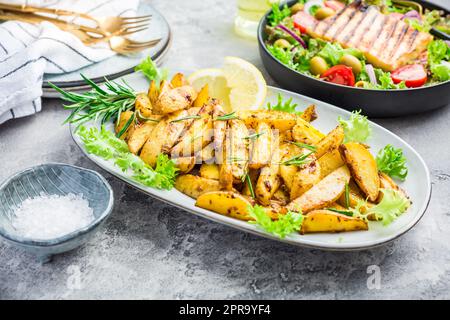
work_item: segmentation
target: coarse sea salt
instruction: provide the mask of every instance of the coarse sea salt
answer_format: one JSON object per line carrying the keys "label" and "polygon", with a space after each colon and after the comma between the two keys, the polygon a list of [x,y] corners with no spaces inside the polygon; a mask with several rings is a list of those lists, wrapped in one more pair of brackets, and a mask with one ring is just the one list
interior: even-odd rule
{"label": "coarse sea salt", "polygon": [[73,232],[90,224],[94,219],[93,210],[89,206],[89,202],[80,195],[70,193],[65,196],[40,194],[40,196],[24,200],[14,211],[14,217],[11,222],[13,226],[21,236],[28,238],[44,240],[53,239]]}

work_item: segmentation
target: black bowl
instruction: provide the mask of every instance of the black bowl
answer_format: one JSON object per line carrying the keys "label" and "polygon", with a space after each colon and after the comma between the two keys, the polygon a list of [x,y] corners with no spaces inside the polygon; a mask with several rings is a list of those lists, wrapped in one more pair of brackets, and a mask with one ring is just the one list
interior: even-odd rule
{"label": "black bowl", "polygon": [[[264,30],[267,23],[267,17],[271,12],[270,10],[262,19],[259,24],[258,33],[259,52],[265,68],[270,75],[280,86],[289,90],[331,103],[348,110],[355,110],[362,109],[363,114],[372,117],[386,118],[415,114],[436,109],[450,104],[450,81],[445,82],[435,85],[426,87],[396,90],[375,90],[344,86],[323,81],[300,73],[287,67],[272,56],[265,46],[266,35]],[[448,13],[449,11],[439,6],[422,1],[417,1],[426,8],[443,10]],[[290,6],[298,1],[289,1],[286,3]]]}

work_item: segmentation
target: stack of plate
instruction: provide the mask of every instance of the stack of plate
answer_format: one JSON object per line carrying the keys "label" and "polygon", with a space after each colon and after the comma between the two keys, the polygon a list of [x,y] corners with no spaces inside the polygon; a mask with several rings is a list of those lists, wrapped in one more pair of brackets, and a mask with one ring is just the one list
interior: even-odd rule
{"label": "stack of plate", "polygon": [[145,3],[141,2],[136,15],[140,16],[145,15],[152,15],[149,28],[139,33],[139,38],[135,40],[143,41],[160,38],[162,40],[155,46],[145,50],[135,55],[126,56],[120,55],[116,55],[110,58],[69,73],[59,74],[47,74],[44,76],[43,91],[43,96],[50,98],[58,97],[59,95],[55,90],[48,85],[47,81],[50,81],[57,86],[67,91],[82,91],[90,88],[81,78],[80,72],[95,82],[100,84],[104,82],[105,77],[111,80],[133,72],[135,66],[138,65],[143,58],[149,56],[159,65],[167,53],[170,46],[172,37],[169,25],[165,18],[153,7]]}

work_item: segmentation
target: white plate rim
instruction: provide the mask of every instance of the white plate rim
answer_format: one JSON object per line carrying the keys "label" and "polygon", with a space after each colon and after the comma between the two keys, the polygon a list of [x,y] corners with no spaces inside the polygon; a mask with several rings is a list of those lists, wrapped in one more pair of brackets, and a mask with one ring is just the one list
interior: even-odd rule
{"label": "white plate rim", "polygon": [[[417,210],[418,214],[407,225],[402,227],[398,232],[386,238],[382,241],[367,240],[358,244],[346,243],[326,243],[318,244],[313,241],[307,239],[307,236],[301,236],[299,241],[288,236],[282,239],[256,228],[247,222],[226,216],[204,209],[196,207],[192,209],[180,203],[173,202],[163,198],[148,190],[157,190],[149,188],[144,189],[144,187],[125,176],[108,168],[97,156],[89,154],[81,144],[79,139],[74,136],[74,126],[70,126],[69,130],[74,141],[84,154],[88,158],[101,168],[116,177],[140,191],[170,205],[184,210],[193,214],[224,225],[266,238],[297,246],[328,251],[353,251],[364,250],[379,247],[387,244],[402,236],[414,227],[423,217],[427,209],[430,202],[432,189],[430,172],[426,163],[420,154],[409,144],[397,135],[376,123],[369,120],[372,127],[376,127],[379,130],[394,136],[403,144],[409,148],[410,150],[419,161],[426,174],[426,182],[422,183],[426,186],[426,193],[425,200]],[[350,112],[333,105],[293,92],[273,86],[268,86],[268,89],[277,92],[295,96],[309,101],[312,103],[338,112],[350,115]],[[166,192],[180,192],[174,189]]]}

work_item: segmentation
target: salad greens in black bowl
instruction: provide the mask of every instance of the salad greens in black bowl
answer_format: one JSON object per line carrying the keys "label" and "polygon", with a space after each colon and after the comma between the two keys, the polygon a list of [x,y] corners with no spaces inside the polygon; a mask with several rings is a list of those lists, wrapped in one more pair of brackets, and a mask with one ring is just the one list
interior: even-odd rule
{"label": "salad greens in black bowl", "polygon": [[362,109],[364,113],[372,117],[391,117],[418,113],[438,108],[450,104],[450,15],[448,11],[438,6],[422,1],[390,0],[345,0],[338,1],[310,0],[296,0],[281,4],[275,4],[259,23],[258,37],[260,54],[265,67],[274,80],[287,89],[329,102],[349,110]]}

